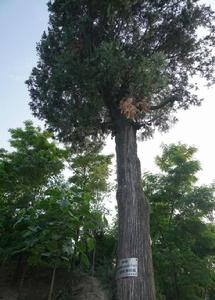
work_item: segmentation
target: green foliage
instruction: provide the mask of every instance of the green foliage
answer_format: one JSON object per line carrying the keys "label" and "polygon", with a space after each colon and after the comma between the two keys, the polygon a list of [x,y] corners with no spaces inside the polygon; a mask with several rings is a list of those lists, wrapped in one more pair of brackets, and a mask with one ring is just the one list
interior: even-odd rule
{"label": "green foliage", "polygon": [[214,186],[198,186],[194,184],[197,182],[196,174],[200,169],[199,162],[193,159],[196,149],[182,144],[163,146],[163,154],[155,159],[162,172],[158,175],[146,174],[144,178],[144,185],[145,193],[149,200],[151,205],[151,232],[153,243],[153,252],[157,289],[160,295],[160,299],[203,299],[211,293],[212,296],[215,279],[214,267],[215,257],[215,228],[213,222],[213,216],[215,207]]}
{"label": "green foliage", "polygon": [[[50,133],[34,127],[31,122],[25,122],[25,128],[11,129],[11,145],[15,150],[10,152],[2,149],[0,155],[0,171],[1,175],[0,196],[0,211],[1,215],[0,226],[0,260],[18,260],[20,256],[30,265],[39,265],[55,267],[73,267],[77,265],[87,270],[91,267],[92,261],[90,253],[95,249],[95,233],[104,231],[108,225],[104,215],[105,210],[102,204],[103,194],[109,190],[107,182],[111,157],[91,152],[74,156],[67,150],[58,148],[55,143],[51,141]],[[67,182],[60,173],[64,168],[65,163],[70,164],[73,175]]]}
{"label": "green foliage", "polygon": [[23,252],[26,246],[23,239],[22,232],[27,227],[31,215],[34,211],[34,205],[45,187],[50,184],[54,177],[58,176],[64,166],[63,163],[65,152],[57,147],[56,144],[50,141],[51,135],[46,131],[42,132],[40,128],[35,128],[31,122],[27,120],[24,129],[20,128],[10,130],[11,134],[11,139],[10,143],[14,150],[10,152],[2,149],[0,155],[0,211],[1,215],[0,226],[1,230],[0,241],[0,254],[2,258],[7,258],[17,253]]}
{"label": "green foliage", "polygon": [[10,130],[11,136],[10,144],[14,151],[8,152],[1,148],[0,159],[0,180],[1,192],[8,191],[18,194],[19,189],[28,191],[30,186],[30,190],[36,189],[41,186],[47,184],[51,177],[57,175],[63,168],[63,163],[64,151],[55,146],[57,145],[50,141],[51,135],[50,133],[46,131],[42,132],[39,128],[34,127],[31,121],[25,121],[25,129],[19,128]]}
{"label": "green foliage", "polygon": [[107,183],[107,179],[109,175],[109,170],[108,166],[110,165],[112,156],[111,155],[107,156],[103,155],[100,155],[96,153],[84,153],[72,158],[71,161],[70,167],[74,175],[70,178],[70,182],[75,186],[79,186],[80,188],[84,186],[85,191],[88,191],[92,193],[96,193],[108,191],[109,187]]}
{"label": "green foliage", "polygon": [[[115,289],[114,280],[114,268],[116,256],[116,228],[110,230],[105,216],[106,212],[102,203],[104,195],[111,189],[107,182],[111,160],[111,156],[102,155],[91,151],[75,155],[57,147],[51,140],[50,134],[35,127],[27,121],[24,128],[11,130],[11,145],[14,149],[7,151],[1,148],[0,157],[0,215],[0,261],[17,261],[21,258],[29,265],[49,267],[78,268],[99,277],[103,285],[113,293]],[[214,270],[215,258],[215,229],[213,221],[215,205],[214,192],[214,186],[198,186],[196,173],[200,170],[200,163],[192,157],[196,154],[196,148],[181,144],[164,146],[162,155],[155,160],[163,173],[155,175],[149,173],[144,176],[144,187],[145,193],[151,205],[151,234],[153,242],[153,253],[158,299],[162,300],[182,299],[186,300],[203,299],[207,296],[209,300],[214,300],[214,292],[215,274]],[[67,180],[60,175],[66,162],[72,171],[71,177]]]}
{"label": "green foliage", "polygon": [[[96,239],[97,234],[106,231],[108,224],[105,215],[107,212],[103,204],[103,196],[110,191],[110,187],[107,181],[109,174],[109,165],[110,165],[112,156],[106,156],[91,152],[77,155],[76,157],[72,156],[68,161],[73,174],[69,179],[70,187],[70,191],[76,211],[79,214],[75,240],[78,247],[75,249],[76,255],[79,255],[81,262],[90,269],[95,267],[92,255],[94,250],[97,246]],[[80,259],[76,260],[76,264],[78,264]]]}
{"label": "green foliage", "polygon": [[23,233],[24,242],[28,251],[28,264],[35,265],[57,266],[69,265],[69,260],[72,258],[74,246],[73,238],[74,236],[75,220],[70,216],[74,215],[71,203],[63,201],[63,197],[65,196],[65,190],[58,183],[58,186],[47,189],[42,198],[35,203],[33,213],[29,220],[27,229]]}
{"label": "green foliage", "polygon": [[[191,104],[198,105],[200,101],[195,94],[196,86],[190,83],[189,77],[198,74],[207,79],[210,84],[213,80],[214,58],[211,51],[214,44],[214,24],[215,16],[210,7],[201,4],[195,0],[173,1],[175,0],[155,1],[132,0],[122,1],[55,0],[48,3],[50,17],[48,31],[43,34],[41,41],[37,47],[39,58],[38,63],[27,82],[32,100],[30,105],[35,115],[46,121],[50,129],[57,133],[61,139],[75,142],[76,146],[83,146],[89,137],[94,141],[100,142],[110,132],[115,133],[116,114],[120,114],[120,102],[130,98],[134,107],[138,108],[133,120],[128,120],[141,130],[143,136],[151,136],[156,126],[165,131],[171,122],[175,121],[174,113],[180,108],[187,109]],[[201,37],[197,33],[199,28],[204,30]]]}

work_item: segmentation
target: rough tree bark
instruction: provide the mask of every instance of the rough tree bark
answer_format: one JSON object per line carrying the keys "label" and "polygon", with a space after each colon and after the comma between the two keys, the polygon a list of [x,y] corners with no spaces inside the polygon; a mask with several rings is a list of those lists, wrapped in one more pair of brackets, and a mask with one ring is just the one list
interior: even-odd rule
{"label": "rough tree bark", "polygon": [[118,260],[133,257],[138,258],[138,277],[134,277],[119,279],[117,281],[117,294],[118,300],[155,300],[155,294],[153,268],[150,242],[149,225],[149,209],[147,201],[144,196],[142,188],[140,162],[137,155],[136,128],[124,118],[119,116],[115,122],[116,126],[116,134],[115,138],[117,161],[117,170],[118,186],[117,195],[119,222],[118,258]]}

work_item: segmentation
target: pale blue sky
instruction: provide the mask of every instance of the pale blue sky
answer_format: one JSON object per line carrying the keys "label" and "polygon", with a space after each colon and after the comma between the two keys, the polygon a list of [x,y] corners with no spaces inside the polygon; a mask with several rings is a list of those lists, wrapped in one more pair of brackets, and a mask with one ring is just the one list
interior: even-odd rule
{"label": "pale blue sky", "polygon": [[[22,126],[23,121],[27,119],[33,119],[28,105],[29,97],[24,81],[28,78],[32,68],[36,63],[37,59],[36,54],[36,44],[40,39],[43,31],[47,27],[48,15],[46,4],[47,0],[0,0],[0,103],[0,148],[8,146],[7,140],[9,139],[8,129]],[[201,86],[200,95],[206,98],[201,107],[191,109],[178,115],[180,121],[166,134],[156,134],[153,140],[139,144],[139,155],[142,162],[142,169],[155,170],[154,158],[160,151],[159,147],[161,143],[168,143],[180,141],[192,145],[196,145],[199,151],[196,157],[201,161],[203,169],[199,174],[200,183],[211,183],[215,178],[214,172],[215,164],[215,144],[214,140],[215,122],[214,114],[215,112],[215,103],[214,99],[215,93],[215,88],[207,89]],[[114,148],[113,141],[109,141],[105,151],[114,153]],[[215,10],[215,0],[202,0],[202,2],[212,4]],[[199,79],[199,85],[203,84]],[[35,120],[36,124],[39,121]]]}
{"label": "pale blue sky", "polygon": [[6,147],[8,138],[9,138],[8,129],[21,126],[23,121],[32,117],[29,107],[28,108],[29,97],[26,86],[24,82],[28,77],[32,68],[36,62],[36,44],[40,39],[43,31],[47,25],[48,15],[46,5],[47,0],[0,0],[0,147]]}

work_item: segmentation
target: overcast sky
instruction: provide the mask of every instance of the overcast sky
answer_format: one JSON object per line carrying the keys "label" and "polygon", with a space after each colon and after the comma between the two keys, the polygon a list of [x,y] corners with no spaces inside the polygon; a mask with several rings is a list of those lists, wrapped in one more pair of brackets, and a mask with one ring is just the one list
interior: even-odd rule
{"label": "overcast sky", "polygon": [[[1,40],[0,49],[0,147],[8,147],[8,140],[9,138],[8,129],[22,126],[23,121],[27,119],[33,119],[31,112],[28,106],[29,96],[24,82],[28,77],[37,60],[35,47],[47,25],[48,15],[46,4],[47,0],[0,0],[0,36]],[[201,107],[194,107],[184,112],[180,112],[178,115],[179,122],[166,134],[157,133],[152,140],[145,142],[139,143],[139,156],[141,160],[143,170],[156,171],[154,163],[154,157],[161,152],[160,147],[161,143],[175,143],[179,141],[191,145],[195,145],[199,150],[196,157],[201,163],[203,169],[199,174],[199,179],[200,183],[211,183],[215,178],[214,167],[215,169],[215,144],[214,140],[215,120],[214,114],[215,112],[215,87],[207,89],[200,80],[199,85],[201,88],[199,92],[201,97],[205,98]],[[109,141],[105,151],[114,153],[114,145],[113,141]],[[215,0],[201,1],[210,4],[215,8]],[[38,119],[33,121],[38,124]]]}

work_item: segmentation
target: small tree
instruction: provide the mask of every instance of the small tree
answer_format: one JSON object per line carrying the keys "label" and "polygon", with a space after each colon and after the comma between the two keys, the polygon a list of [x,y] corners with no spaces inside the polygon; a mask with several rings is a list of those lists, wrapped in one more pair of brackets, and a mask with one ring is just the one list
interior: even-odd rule
{"label": "small tree", "polygon": [[[24,248],[24,241],[20,231],[24,230],[28,224],[28,219],[34,208],[34,204],[37,200],[45,187],[48,186],[52,179],[58,175],[64,167],[63,160],[65,155],[65,151],[59,148],[50,139],[51,135],[48,131],[43,131],[39,128],[33,126],[32,122],[26,120],[24,128],[10,129],[11,137],[10,144],[13,151],[7,151],[1,148],[0,157],[0,208],[1,216],[0,226],[1,230],[0,241],[0,259],[6,259],[12,256],[16,253],[21,253],[20,249]],[[13,226],[17,223],[17,227]]]}
{"label": "small tree", "polygon": [[176,299],[190,300],[199,299],[213,299],[206,297],[213,293],[215,280],[215,271],[213,265],[215,261],[215,227],[213,223],[213,214],[215,210],[214,186],[200,186],[196,185],[197,179],[196,174],[200,169],[200,163],[193,158],[197,148],[187,146],[182,144],[176,145],[172,144],[168,146],[164,145],[162,155],[155,160],[163,173],[155,175],[146,174],[144,179],[144,191],[151,204],[151,232],[153,243],[153,253],[155,268],[156,281],[159,293],[157,299],[163,299],[162,294],[167,300]]}
{"label": "small tree", "polygon": [[[109,174],[109,168],[111,161],[111,156],[100,155],[96,152],[90,153],[85,152],[69,159],[70,165],[73,175],[69,178],[70,186],[70,191],[76,210],[79,215],[78,218],[79,221],[76,226],[75,247],[75,252],[79,251],[77,246],[81,244],[81,248],[85,251],[79,256],[78,263],[80,264],[79,260],[85,257],[85,261],[88,260],[87,253],[93,251],[91,260],[90,261],[92,273],[94,273],[95,263],[95,256],[96,250],[95,239],[96,233],[103,230],[107,225],[107,221],[105,217],[105,209],[103,205],[103,197],[110,189],[108,182],[107,182]],[[73,256],[76,260],[77,257]]]}
{"label": "small tree", "polygon": [[[84,147],[87,138],[100,143],[110,132],[115,138],[116,143],[118,188],[117,195],[119,219],[118,259],[134,257],[138,258],[138,277],[118,279],[118,299],[123,300],[155,299],[154,283],[149,234],[149,209],[142,192],[140,165],[137,155],[137,147],[136,138],[138,129],[142,137],[151,136],[156,127],[162,130],[167,130],[170,124],[175,121],[174,113],[179,109],[186,109],[191,105],[197,105],[201,102],[193,92],[194,87],[190,81],[190,77],[199,74],[210,82],[214,65],[214,60],[211,54],[214,43],[214,14],[209,7],[199,4],[197,0],[167,0],[161,1],[153,0],[55,0],[48,3],[50,15],[48,32],[44,34],[37,48],[40,59],[27,82],[32,99],[30,105],[35,115],[46,121],[50,129],[57,133],[61,139],[72,142],[74,146]],[[197,35],[197,28],[203,28],[203,36]]]}

